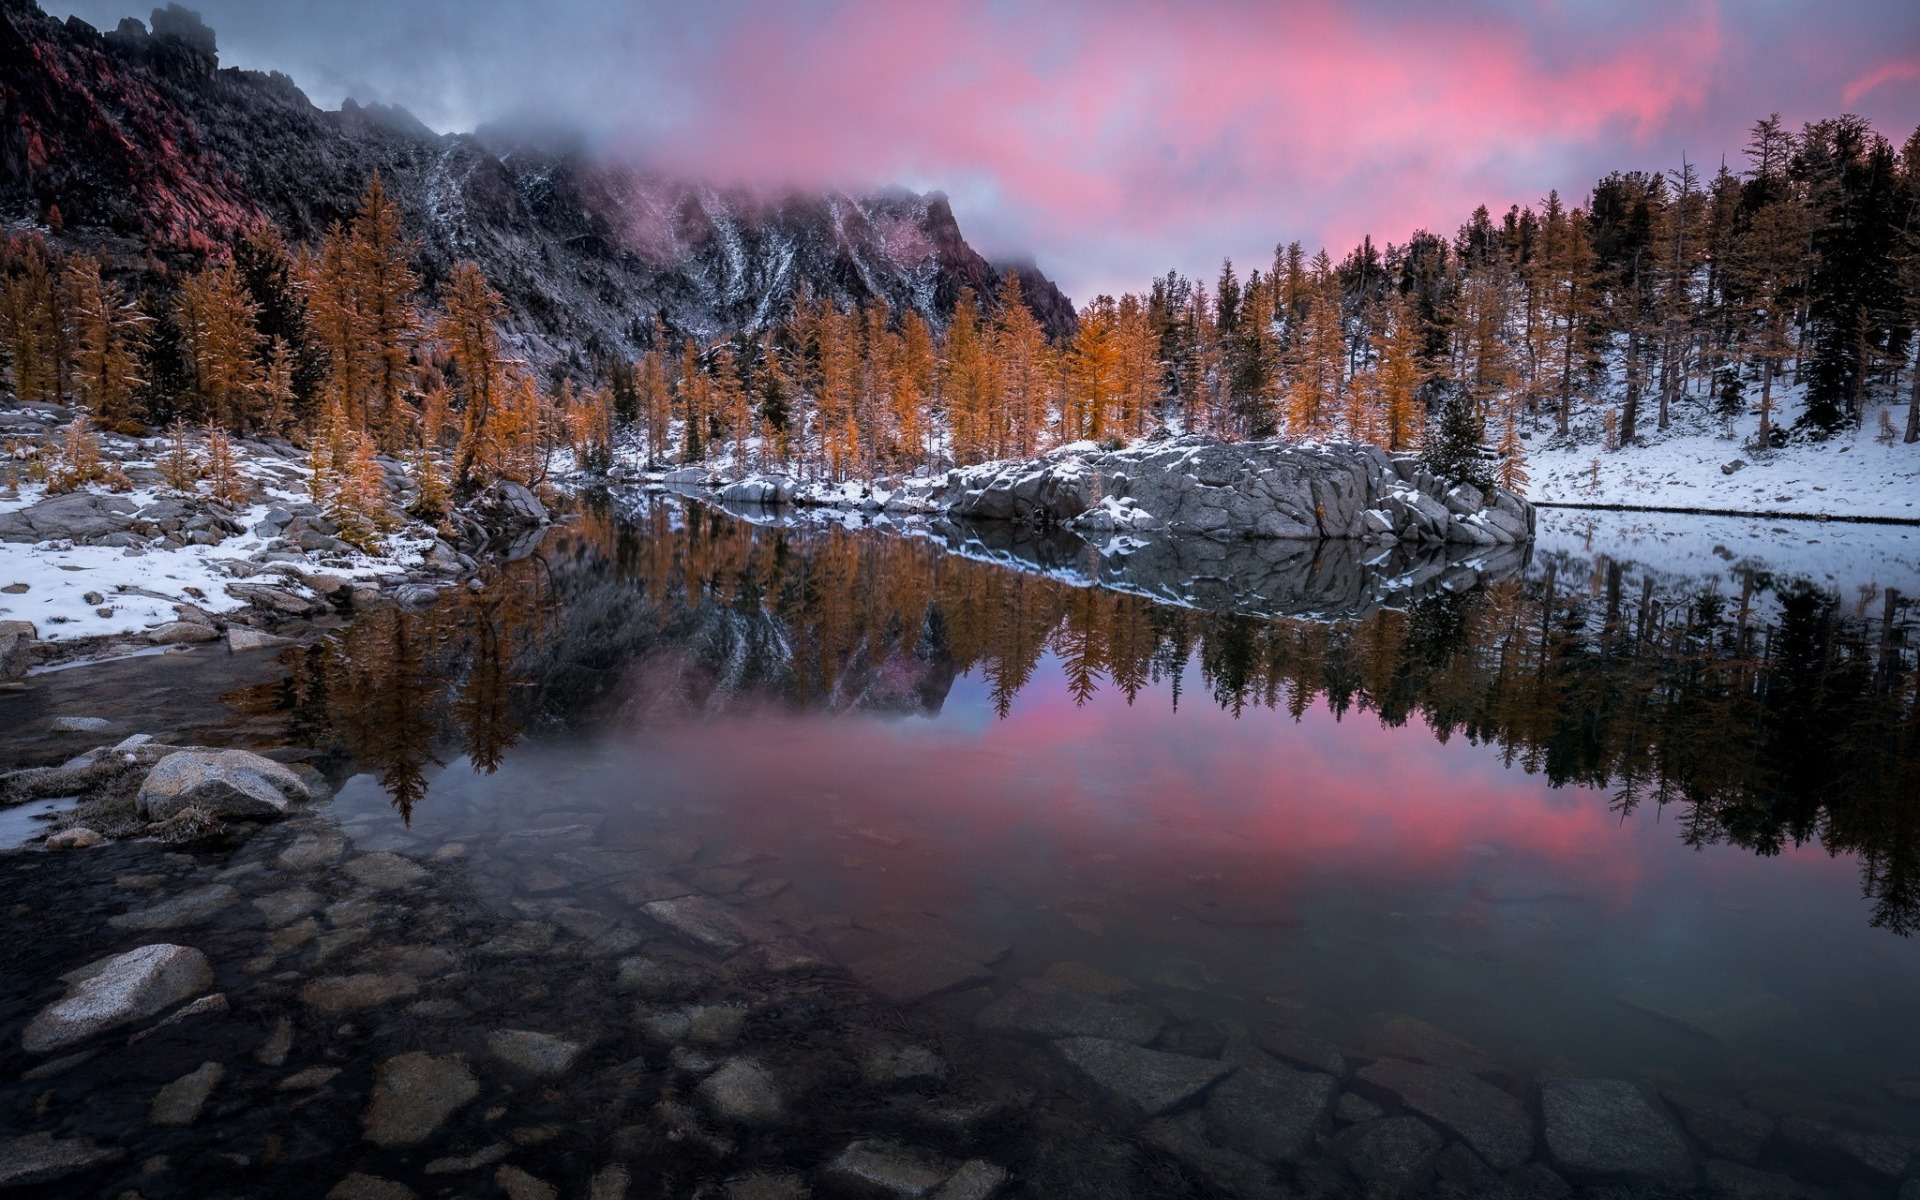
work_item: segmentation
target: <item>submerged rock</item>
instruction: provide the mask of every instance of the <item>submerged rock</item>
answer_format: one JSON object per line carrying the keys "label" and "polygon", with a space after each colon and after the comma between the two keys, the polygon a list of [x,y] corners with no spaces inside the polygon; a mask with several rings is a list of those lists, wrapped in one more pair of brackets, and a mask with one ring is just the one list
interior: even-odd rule
{"label": "submerged rock", "polygon": [[829,1181],[844,1189],[866,1194],[903,1198],[928,1197],[952,1175],[953,1167],[933,1154],[880,1139],[862,1139],[851,1143],[829,1162],[823,1173]]}
{"label": "submerged rock", "polygon": [[220,1063],[208,1061],[194,1071],[166,1085],[156,1096],[150,1105],[149,1120],[157,1126],[186,1127],[194,1124],[213,1091],[225,1077],[225,1069]]}
{"label": "submerged rock", "polygon": [[1350,1171],[1367,1186],[1367,1195],[1408,1196],[1421,1194],[1432,1180],[1435,1162],[1447,1139],[1417,1117],[1398,1117],[1354,1126],[1334,1140],[1334,1150],[1345,1158]]}
{"label": "submerged rock", "polygon": [[68,994],[38,1014],[22,1034],[22,1047],[30,1053],[45,1053],[154,1015],[213,986],[213,973],[206,957],[198,949],[158,943],[96,961],[68,975]]}
{"label": "submerged rock", "polygon": [[1326,1119],[1340,1086],[1331,1075],[1291,1069],[1254,1050],[1251,1054],[1227,1055],[1239,1069],[1209,1093],[1205,1108],[1208,1126],[1220,1143],[1274,1164],[1296,1159],[1313,1147],[1315,1134]]}
{"label": "submerged rock", "polygon": [[160,760],[149,773],[135,800],[139,814],[151,821],[164,821],[189,806],[220,819],[242,818],[269,819],[285,815],[291,803],[311,801],[311,789],[295,772],[275,761],[240,750],[186,750],[173,753]]}
{"label": "submerged rock", "polygon": [[57,1138],[45,1131],[0,1141],[0,1188],[24,1187],[58,1181],[87,1170],[117,1162],[124,1156],[124,1150],[99,1146],[86,1138]]}
{"label": "submerged rock", "polygon": [[1054,1042],[1062,1055],[1094,1083],[1144,1116],[1156,1116],[1191,1100],[1235,1070],[1228,1063],[1144,1049],[1129,1043],[1094,1037],[1077,1037]]}
{"label": "submerged rock", "polygon": [[371,1103],[363,1116],[364,1138],[382,1147],[410,1146],[426,1140],[447,1118],[478,1095],[478,1082],[460,1059],[410,1052],[382,1062],[376,1070]]}
{"label": "submerged rock", "polygon": [[495,1030],[486,1035],[487,1048],[494,1056],[537,1076],[552,1077],[564,1074],[573,1066],[584,1049],[584,1045],[546,1033],[522,1030]]}
{"label": "submerged rock", "polygon": [[1682,1136],[1630,1081],[1591,1079],[1549,1079],[1541,1084],[1541,1104],[1547,1153],[1564,1174],[1575,1180],[1601,1182],[1620,1181],[1685,1185],[1695,1182],[1692,1156]]}
{"label": "submerged rock", "polygon": [[1512,1096],[1463,1071],[1389,1059],[1373,1064],[1359,1073],[1359,1080],[1395,1095],[1407,1107],[1461,1137],[1495,1170],[1510,1170],[1533,1156],[1534,1137],[1532,1121],[1524,1107]]}
{"label": "submerged rock", "polygon": [[1044,1038],[1079,1037],[1098,1038],[1145,1044],[1157,1036],[1165,1023],[1157,1013],[1140,1005],[1116,1004],[1045,979],[1021,979],[1012,989],[980,1011],[974,1020],[983,1029],[998,1032],[1020,1033]]}
{"label": "submerged rock", "polygon": [[200,923],[226,907],[234,900],[235,890],[228,884],[214,884],[194,889],[168,900],[109,919],[109,925],[119,929],[152,930],[172,929]]}
{"label": "submerged rock", "polygon": [[777,1120],[785,1113],[784,1101],[774,1076],[756,1061],[746,1058],[733,1058],[700,1083],[696,1093],[708,1109],[723,1120],[742,1124],[765,1123]]}
{"label": "submerged rock", "polygon": [[936,947],[907,947],[883,952],[855,963],[849,968],[856,977],[892,1002],[900,1004],[912,1003],[942,992],[990,982],[994,973],[982,965]]}

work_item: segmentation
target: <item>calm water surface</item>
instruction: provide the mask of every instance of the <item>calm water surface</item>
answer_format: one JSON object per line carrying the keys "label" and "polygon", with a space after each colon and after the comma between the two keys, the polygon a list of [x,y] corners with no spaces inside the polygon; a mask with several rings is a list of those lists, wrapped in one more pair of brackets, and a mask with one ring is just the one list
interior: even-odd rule
{"label": "calm water surface", "polygon": [[[670,875],[822,960],[868,975],[876,955],[931,946],[982,969],[910,989],[909,1011],[962,1030],[1024,978],[1060,980],[1159,1015],[1158,1048],[1208,1058],[1254,1030],[1298,1030],[1367,1060],[1382,1021],[1403,1013],[1476,1043],[1501,1063],[1503,1087],[1532,1106],[1532,1079],[1597,1075],[1823,1115],[1865,1129],[1916,1131],[1920,1110],[1886,1085],[1920,1075],[1917,847],[1920,813],[1914,609],[1909,595],[1795,579],[1790,553],[1767,565],[1722,554],[1685,573],[1593,545],[1496,563],[1315,560],[1209,576],[1238,612],[1157,603],[1183,591],[1162,565],[1096,589],[1097,556],[989,530],[922,534],[762,526],[662,496],[587,514],[491,584],[422,613],[377,612],[287,661],[288,676],[226,697],[253,731],[267,723],[342,784],[324,813],[363,851],[458,867],[475,911],[583,939],[588,962],[659,953],[660,930],[629,911]],[[1891,1196],[1899,1184],[1837,1154],[1773,1142],[1761,1165]],[[1189,1156],[1182,1183],[1128,1184],[1139,1194],[1226,1194]],[[1325,1164],[1277,1185],[1339,1192],[1338,1147]],[[496,1000],[498,1017],[553,1016],[541,988],[532,1000]],[[654,875],[619,874],[609,899],[607,855],[641,855]],[[1028,1161],[1009,1186],[1044,1195],[1043,1170]],[[294,954],[257,969],[325,973]],[[696,1194],[695,1169],[659,1194]]]}

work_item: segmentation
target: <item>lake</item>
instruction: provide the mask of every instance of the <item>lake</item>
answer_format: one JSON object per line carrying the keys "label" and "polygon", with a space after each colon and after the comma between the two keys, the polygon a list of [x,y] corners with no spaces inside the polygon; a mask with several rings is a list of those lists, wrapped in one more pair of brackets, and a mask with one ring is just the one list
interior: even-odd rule
{"label": "lake", "polygon": [[[330,800],[246,840],[0,856],[10,898],[0,1028],[15,1030],[62,993],[56,975],[156,939],[202,949],[223,1001],[142,1037],[96,1040],[70,1062],[0,1048],[0,1127],[88,1140],[97,1195],[224,1195],[576,1195],[1558,1195],[1578,1186],[1830,1188],[1905,1199],[1920,1134],[1920,874],[1920,530],[1547,511],[1528,554],[1364,554],[1340,545],[1221,549],[1139,540],[1103,547],[1000,527],[857,528],[862,519],[738,514],[658,493],[595,502],[525,556],[426,610],[375,609],[140,727],[261,748],[315,768],[338,789]],[[63,712],[183,673],[210,669],[203,651],[61,673]],[[46,744],[46,697],[19,722],[16,746]]]}

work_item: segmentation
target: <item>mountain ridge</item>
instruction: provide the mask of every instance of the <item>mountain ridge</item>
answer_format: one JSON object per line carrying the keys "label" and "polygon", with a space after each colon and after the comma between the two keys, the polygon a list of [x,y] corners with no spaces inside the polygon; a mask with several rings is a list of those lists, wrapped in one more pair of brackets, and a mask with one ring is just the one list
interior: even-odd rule
{"label": "mountain ridge", "polygon": [[[433,291],[461,258],[479,262],[513,310],[510,332],[527,358],[544,363],[633,354],[650,343],[655,316],[674,334],[704,338],[763,327],[783,313],[798,288],[851,305],[879,297],[942,322],[966,287],[990,300],[1000,272],[966,242],[944,194],[889,190],[868,195],[713,187],[563,147],[503,136],[500,126],[467,133],[436,134],[400,108],[346,101],[339,110],[321,110],[284,74],[220,66],[215,35],[195,13],[176,4],[154,10],[148,26],[131,17],[104,34],[78,18],[52,19],[31,0],[0,0],[0,217],[121,258],[197,261],[264,219],[274,221],[291,240],[309,242],[352,212],[376,171],[419,242],[416,266]],[[1029,307],[1052,338],[1070,336],[1076,325],[1073,305],[1036,267],[1015,265]]]}

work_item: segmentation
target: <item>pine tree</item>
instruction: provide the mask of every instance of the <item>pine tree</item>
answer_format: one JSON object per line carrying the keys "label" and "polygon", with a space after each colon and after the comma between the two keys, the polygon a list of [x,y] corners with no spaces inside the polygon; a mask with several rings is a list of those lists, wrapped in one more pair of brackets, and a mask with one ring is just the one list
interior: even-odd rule
{"label": "pine tree", "polygon": [[437,524],[446,517],[451,507],[451,491],[436,455],[429,446],[424,445],[413,450],[409,471],[415,482],[415,494],[406,511],[417,519]]}
{"label": "pine tree", "polygon": [[103,279],[98,259],[82,255],[67,262],[66,279],[75,325],[75,398],[90,411],[98,426],[119,432],[138,432],[135,398],[141,383],[138,354],[148,318],[122,294],[117,286]]}
{"label": "pine tree", "polygon": [[161,476],[170,491],[186,496],[197,494],[199,483],[205,473],[200,457],[193,445],[185,421],[177,418],[168,429],[167,448],[158,465]]}
{"label": "pine tree", "polygon": [[446,310],[436,328],[437,337],[444,341],[464,404],[464,419],[455,460],[454,487],[457,494],[469,494],[476,486],[476,469],[484,448],[485,436],[501,391],[504,365],[498,342],[497,325],[505,316],[505,305],[473,262],[462,262],[455,265],[442,299]]}
{"label": "pine tree", "polygon": [[368,428],[378,430],[381,444],[392,450],[408,442],[413,415],[403,396],[404,385],[410,373],[412,348],[422,323],[412,301],[420,282],[408,263],[416,247],[404,238],[402,218],[398,206],[386,196],[381,179],[376,171],[352,224],[349,253],[351,275],[356,289],[360,344],[355,349],[365,357],[371,410],[367,415]]}
{"label": "pine tree", "polygon": [[209,495],[215,502],[232,509],[244,509],[251,501],[251,490],[240,471],[230,442],[224,430],[211,423],[206,427],[204,439],[205,455],[205,476],[209,484]]}
{"label": "pine tree", "polygon": [[255,306],[230,263],[197,273],[183,284],[176,305],[176,316],[192,375],[192,394],[195,410],[203,419],[237,427],[252,427],[256,416],[261,375]]}

